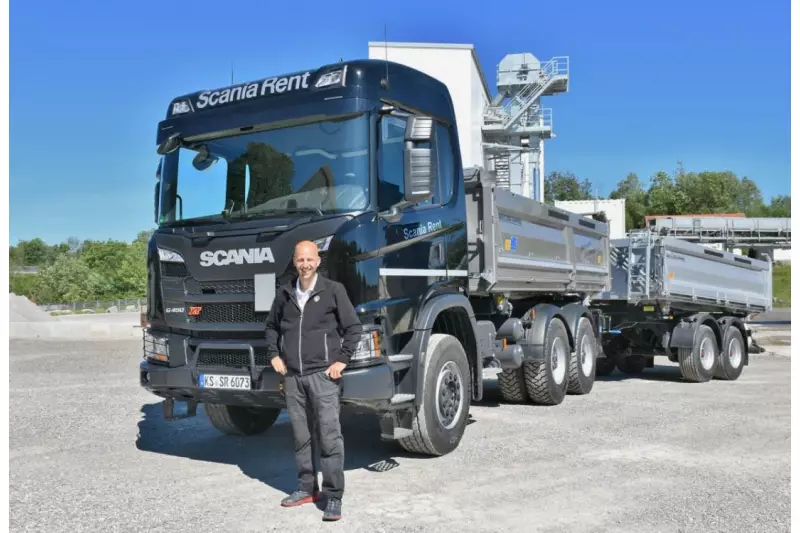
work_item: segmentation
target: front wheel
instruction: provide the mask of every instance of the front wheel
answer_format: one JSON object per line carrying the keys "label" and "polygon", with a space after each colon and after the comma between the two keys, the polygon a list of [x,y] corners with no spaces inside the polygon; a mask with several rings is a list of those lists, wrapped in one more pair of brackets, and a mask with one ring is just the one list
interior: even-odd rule
{"label": "front wheel", "polygon": [[464,348],[454,336],[442,334],[432,334],[428,343],[426,364],[423,376],[424,384],[422,401],[413,420],[413,435],[399,439],[399,444],[408,452],[437,456],[444,455],[456,449],[462,439],[468,419],[472,394],[470,368]]}
{"label": "front wheel", "polygon": [[207,415],[213,426],[221,432],[232,435],[249,436],[261,434],[273,425],[281,413],[281,408],[262,408],[206,403],[204,407]]}

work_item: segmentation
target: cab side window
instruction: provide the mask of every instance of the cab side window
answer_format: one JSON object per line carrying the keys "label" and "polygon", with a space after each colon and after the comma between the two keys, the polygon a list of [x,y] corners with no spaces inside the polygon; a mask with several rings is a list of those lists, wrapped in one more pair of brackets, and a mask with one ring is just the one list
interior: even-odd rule
{"label": "cab side window", "polygon": [[404,141],[406,125],[406,119],[393,116],[384,116],[381,121],[380,134],[378,195],[379,210],[386,210],[402,200],[405,194],[404,185]]}
{"label": "cab side window", "polygon": [[[404,198],[404,144],[407,119],[394,116],[384,116],[381,121],[381,139],[379,155],[378,203],[380,210],[387,210]],[[419,148],[433,148],[433,163],[437,170],[433,185],[433,197],[414,206],[423,207],[444,204],[452,198],[454,177],[453,160],[453,150],[448,128],[440,123],[436,123],[433,138],[430,143],[418,143]]]}
{"label": "cab side window", "polygon": [[450,130],[444,125],[440,123],[436,123],[435,132],[436,154],[438,165],[438,171],[437,175],[438,185],[438,193],[435,198],[437,204],[445,204],[450,201],[452,197],[455,177],[456,173],[454,167],[453,147],[450,136]]}

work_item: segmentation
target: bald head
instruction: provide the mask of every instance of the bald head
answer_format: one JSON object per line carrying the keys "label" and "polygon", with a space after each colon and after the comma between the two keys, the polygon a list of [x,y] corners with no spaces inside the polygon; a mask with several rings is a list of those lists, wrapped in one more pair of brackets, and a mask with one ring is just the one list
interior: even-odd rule
{"label": "bald head", "polygon": [[293,258],[293,262],[298,273],[301,285],[305,287],[312,281],[320,264],[320,259],[317,245],[310,241],[301,241],[296,244]]}
{"label": "bald head", "polygon": [[307,255],[318,258],[319,257],[317,245],[313,241],[304,240],[306,241],[301,241],[296,244],[294,254],[295,259],[299,256]]}

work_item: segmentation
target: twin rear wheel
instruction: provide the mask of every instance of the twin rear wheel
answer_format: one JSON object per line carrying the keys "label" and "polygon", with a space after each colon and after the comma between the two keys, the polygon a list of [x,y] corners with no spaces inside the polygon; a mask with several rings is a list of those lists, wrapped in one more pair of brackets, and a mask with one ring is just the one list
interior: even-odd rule
{"label": "twin rear wheel", "polygon": [[576,394],[588,394],[593,387],[597,363],[596,339],[591,323],[584,317],[579,320],[575,342],[575,351],[571,350],[566,326],[560,319],[554,318],[549,323],[544,342],[543,361],[525,361],[520,369],[512,370],[503,370],[497,376],[502,397],[505,401],[520,403],[529,401],[544,405],[558,405],[563,401],[567,393]]}
{"label": "twin rear wheel", "polygon": [[679,348],[678,353],[678,361],[682,375],[689,382],[707,382],[714,378],[725,380],[736,380],[742,373],[744,362],[745,344],[741,331],[734,326],[727,327],[723,336],[721,349],[718,344],[716,336],[710,326],[700,325],[695,336],[693,348]]}

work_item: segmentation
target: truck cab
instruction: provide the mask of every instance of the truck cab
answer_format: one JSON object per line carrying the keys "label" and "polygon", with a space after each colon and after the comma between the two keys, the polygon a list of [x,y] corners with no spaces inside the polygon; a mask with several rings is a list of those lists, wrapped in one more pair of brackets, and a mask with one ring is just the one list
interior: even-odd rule
{"label": "truck cab", "polygon": [[[156,143],[160,158],[154,192],[154,215],[157,228],[149,242],[147,312],[140,386],[164,399],[165,418],[176,418],[175,401],[186,402],[191,416],[201,402],[214,426],[233,434],[257,434],[272,425],[283,406],[281,376],[272,370],[266,350],[265,321],[277,289],[294,278],[293,251],[298,240],[314,240],[322,258],[320,274],[343,284],[362,322],[363,337],[342,378],[342,401],[372,409],[381,417],[383,437],[400,440],[407,448],[438,454],[454,449],[463,432],[470,399],[480,397],[480,368],[474,316],[463,303],[468,284],[466,211],[463,174],[453,106],[447,87],[434,78],[401,64],[361,59],[175,97],[157,128]],[[413,415],[423,398],[426,362],[419,357],[448,323],[460,345],[456,363],[435,391],[442,394],[438,423]]]}

